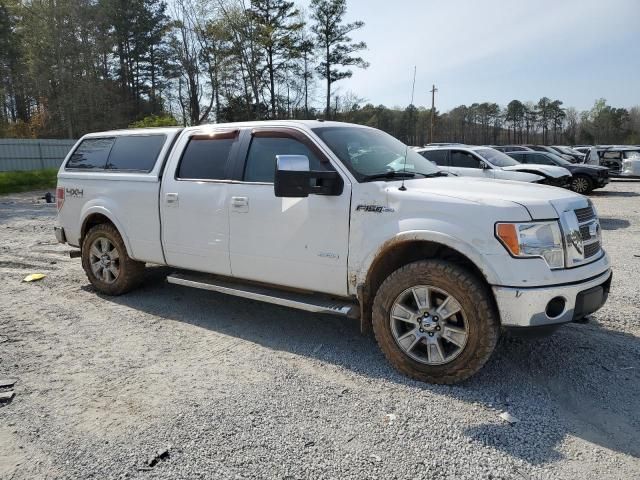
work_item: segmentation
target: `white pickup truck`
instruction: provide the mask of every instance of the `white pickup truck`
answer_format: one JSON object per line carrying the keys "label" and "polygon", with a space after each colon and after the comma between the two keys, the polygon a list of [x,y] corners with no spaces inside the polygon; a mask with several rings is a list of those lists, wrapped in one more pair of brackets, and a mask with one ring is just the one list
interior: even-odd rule
{"label": "white pickup truck", "polygon": [[342,123],[315,121],[273,121],[175,128],[124,130],[89,134],[81,138],[60,167],[57,192],[58,216],[55,232],[58,240],[80,248],[83,268],[97,291],[111,295],[123,294],[142,283],[145,263],[174,266],[169,282],[307,310],[359,318],[363,332],[372,327],[383,353],[399,371],[427,382],[456,383],[479,371],[494,350],[501,328],[547,328],[580,319],[601,307],[607,298],[612,274],[609,260],[601,245],[600,225],[595,210],[587,198],[560,188],[521,182],[447,176],[432,163],[392,137],[376,129]]}

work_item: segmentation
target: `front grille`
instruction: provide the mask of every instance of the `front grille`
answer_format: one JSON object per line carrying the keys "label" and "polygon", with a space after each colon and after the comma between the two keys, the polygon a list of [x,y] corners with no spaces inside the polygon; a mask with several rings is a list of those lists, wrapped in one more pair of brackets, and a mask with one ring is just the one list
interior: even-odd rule
{"label": "front grille", "polygon": [[579,227],[580,229],[581,237],[583,241],[587,241],[591,239],[591,237],[589,225],[583,225]]}
{"label": "front grille", "polygon": [[584,246],[584,259],[589,258],[595,255],[599,252],[601,247],[599,242],[595,242]]}
{"label": "front grille", "polygon": [[595,218],[595,213],[592,206],[587,207],[574,210],[576,216],[578,221],[578,223],[583,223]]}

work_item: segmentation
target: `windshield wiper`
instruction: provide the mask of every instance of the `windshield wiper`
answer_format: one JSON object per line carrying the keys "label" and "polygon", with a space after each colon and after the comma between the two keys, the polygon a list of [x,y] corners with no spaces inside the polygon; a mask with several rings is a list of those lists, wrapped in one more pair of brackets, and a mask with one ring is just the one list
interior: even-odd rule
{"label": "windshield wiper", "polygon": [[412,172],[398,171],[389,171],[381,173],[368,175],[362,177],[361,181],[367,181],[379,179],[384,179],[405,178],[410,178],[415,177],[416,173]]}
{"label": "windshield wiper", "polygon": [[422,174],[425,178],[440,177],[444,176],[448,176],[451,174],[448,172],[442,171],[438,171],[436,172],[435,172],[427,174]]}

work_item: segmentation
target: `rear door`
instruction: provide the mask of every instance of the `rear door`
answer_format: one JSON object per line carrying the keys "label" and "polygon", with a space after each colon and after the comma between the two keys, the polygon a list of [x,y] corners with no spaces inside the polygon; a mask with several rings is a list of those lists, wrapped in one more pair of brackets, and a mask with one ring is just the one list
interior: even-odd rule
{"label": "rear door", "polygon": [[229,214],[230,226],[230,257],[233,276],[283,286],[347,296],[347,264],[351,186],[345,177],[341,195],[310,195],[306,198],[279,198],[275,196],[273,183],[275,173],[276,155],[292,154],[305,155],[309,158],[311,170],[335,170],[329,159],[315,142],[299,129],[275,127],[255,129],[247,133],[240,156],[244,160],[239,164],[238,181],[229,186],[230,196]]}
{"label": "rear door", "polygon": [[229,255],[229,219],[228,204],[232,159],[238,148],[239,130],[235,130],[187,131],[181,136],[168,163],[162,183],[160,199],[162,220],[162,240],[167,265],[216,274],[231,275]]}
{"label": "rear door", "polygon": [[463,150],[458,150],[452,149],[449,153],[449,170],[454,173],[461,176],[469,176],[485,178],[494,178],[494,171],[489,165],[489,168],[482,168],[482,160],[471,153]]}

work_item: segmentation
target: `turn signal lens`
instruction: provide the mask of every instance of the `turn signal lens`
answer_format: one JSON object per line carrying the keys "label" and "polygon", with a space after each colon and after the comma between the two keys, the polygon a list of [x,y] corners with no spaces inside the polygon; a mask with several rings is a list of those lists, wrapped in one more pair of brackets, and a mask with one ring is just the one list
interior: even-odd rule
{"label": "turn signal lens", "polygon": [[515,224],[510,224],[504,223],[502,224],[497,224],[496,231],[498,237],[509,251],[515,256],[520,256],[520,248],[518,235]]}

